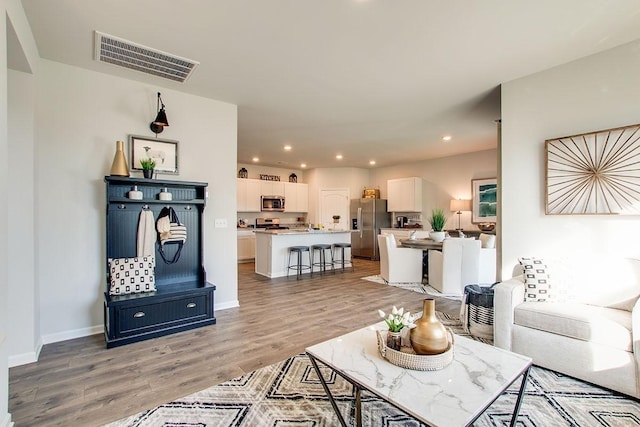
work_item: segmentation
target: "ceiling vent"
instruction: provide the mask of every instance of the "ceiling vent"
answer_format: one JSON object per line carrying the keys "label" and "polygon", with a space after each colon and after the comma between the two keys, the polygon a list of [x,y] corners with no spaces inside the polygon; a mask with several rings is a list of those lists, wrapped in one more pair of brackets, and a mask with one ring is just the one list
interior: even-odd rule
{"label": "ceiling vent", "polygon": [[95,59],[99,61],[113,64],[134,70],[180,82],[184,82],[191,74],[199,64],[199,62],[180,57],[147,47],[97,31],[95,31]]}

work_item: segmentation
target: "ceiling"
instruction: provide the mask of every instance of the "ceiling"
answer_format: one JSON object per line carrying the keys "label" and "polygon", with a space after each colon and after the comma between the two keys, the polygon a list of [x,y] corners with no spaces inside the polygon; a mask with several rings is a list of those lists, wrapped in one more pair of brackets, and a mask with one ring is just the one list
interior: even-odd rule
{"label": "ceiling", "polygon": [[[238,163],[251,163],[254,156],[264,165],[298,169],[303,161],[308,168],[345,166],[368,167],[371,159],[380,167],[488,149],[496,147],[495,120],[500,118],[500,84],[623,44],[640,38],[640,3],[636,0],[447,0],[135,0],[21,0],[42,58],[135,80],[238,105]],[[93,34],[95,30],[201,63],[186,83],[177,83],[93,60]],[[163,97],[170,120],[171,99]],[[446,134],[453,138],[448,143],[441,140]],[[283,150],[284,144],[293,147],[288,153]]]}

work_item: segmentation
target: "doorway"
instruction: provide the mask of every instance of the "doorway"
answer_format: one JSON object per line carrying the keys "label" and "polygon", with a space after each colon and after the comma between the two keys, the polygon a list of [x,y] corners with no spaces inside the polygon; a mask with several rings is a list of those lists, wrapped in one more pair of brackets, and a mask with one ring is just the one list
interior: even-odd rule
{"label": "doorway", "polygon": [[350,192],[348,188],[341,188],[336,189],[320,189],[319,212],[318,222],[323,225],[324,228],[329,229],[334,228],[334,224],[333,215],[339,215],[340,217],[339,223],[335,224],[335,228],[347,230],[350,229],[349,218],[349,210]]}

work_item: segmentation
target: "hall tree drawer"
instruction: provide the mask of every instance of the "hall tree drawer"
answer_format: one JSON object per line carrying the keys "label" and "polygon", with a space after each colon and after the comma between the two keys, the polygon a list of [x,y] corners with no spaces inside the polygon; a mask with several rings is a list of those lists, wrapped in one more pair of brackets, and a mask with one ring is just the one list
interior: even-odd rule
{"label": "hall tree drawer", "polygon": [[151,327],[156,328],[160,325],[165,326],[173,326],[178,324],[206,318],[207,314],[208,299],[206,295],[193,295],[184,298],[162,302],[125,307],[118,310],[117,317],[119,325],[118,331],[120,336],[125,336],[129,334],[136,334],[144,332],[147,328]]}

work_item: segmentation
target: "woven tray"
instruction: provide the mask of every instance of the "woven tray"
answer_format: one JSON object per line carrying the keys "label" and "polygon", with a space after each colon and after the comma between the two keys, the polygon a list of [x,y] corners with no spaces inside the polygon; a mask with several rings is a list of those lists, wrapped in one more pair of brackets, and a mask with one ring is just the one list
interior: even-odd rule
{"label": "woven tray", "polygon": [[430,371],[442,369],[449,365],[453,361],[454,355],[454,335],[451,329],[447,328],[449,336],[449,345],[446,351],[440,354],[434,355],[417,355],[411,347],[402,347],[400,352],[386,346],[386,331],[376,330],[378,345],[378,349],[382,357],[391,363],[400,367],[408,369],[424,371]]}

